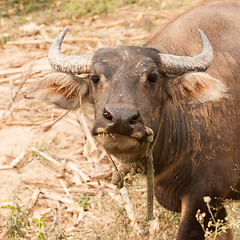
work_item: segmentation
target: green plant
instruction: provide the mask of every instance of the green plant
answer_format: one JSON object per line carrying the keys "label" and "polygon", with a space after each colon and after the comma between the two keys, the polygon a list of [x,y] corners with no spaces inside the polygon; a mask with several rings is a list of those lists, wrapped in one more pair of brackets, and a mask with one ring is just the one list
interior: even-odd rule
{"label": "green plant", "polygon": [[5,33],[1,35],[0,38],[0,46],[4,44],[10,40],[12,38],[8,35],[10,34]]}
{"label": "green plant", "polygon": [[10,211],[7,215],[7,222],[5,228],[5,232],[9,239],[13,240],[14,239],[23,239],[25,236],[27,232],[27,230],[30,226],[27,216],[29,215],[30,211],[30,210],[20,206],[19,202],[20,200],[16,194],[14,194],[14,200],[13,205],[10,205],[7,207],[11,210]]}
{"label": "green plant", "polygon": [[71,1],[63,1],[62,6],[61,4],[60,8],[63,12],[63,16],[69,18],[75,18],[90,14],[98,14],[107,13],[120,6],[120,2],[115,0],[82,0],[78,1],[74,0],[69,0]]}
{"label": "green plant", "polygon": [[38,160],[43,160],[44,158],[43,154],[41,153],[49,153],[50,151],[49,147],[46,145],[38,143],[39,144],[37,144],[30,150],[29,154],[34,158]]}
{"label": "green plant", "polygon": [[11,16],[12,15],[20,15],[27,14],[31,12],[42,10],[44,10],[48,8],[53,6],[54,2],[53,0],[4,0],[1,2],[0,0],[0,15],[7,17]]}
{"label": "green plant", "polygon": [[89,196],[89,194],[87,193],[81,193],[79,194],[80,198],[78,201],[79,206],[83,207],[85,210],[88,210],[89,206],[89,201],[94,198],[93,196]]}
{"label": "green plant", "polygon": [[32,221],[34,224],[35,222],[38,229],[38,231],[36,235],[36,239],[39,240],[47,240],[47,238],[46,233],[44,229],[44,223],[46,220],[45,218],[41,217],[39,218],[34,218]]}

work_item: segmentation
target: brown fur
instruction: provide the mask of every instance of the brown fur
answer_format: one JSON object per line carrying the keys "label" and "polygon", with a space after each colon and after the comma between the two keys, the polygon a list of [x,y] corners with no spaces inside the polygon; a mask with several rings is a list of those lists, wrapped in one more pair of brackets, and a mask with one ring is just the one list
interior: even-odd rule
{"label": "brown fur", "polygon": [[[240,169],[240,47],[240,2],[218,2],[200,6],[187,12],[161,28],[147,44],[145,48],[133,47],[122,47],[101,49],[94,54],[90,76],[96,74],[99,78],[99,82],[94,84],[64,73],[53,73],[43,78],[35,88],[35,95],[66,108],[75,108],[79,106],[82,97],[88,93],[94,104],[96,120],[93,130],[94,135],[105,134],[105,143],[112,141],[114,136],[115,143],[107,145],[112,155],[118,156],[121,150],[121,158],[127,162],[134,162],[139,160],[139,153],[144,150],[144,136],[146,142],[146,132],[142,126],[146,126],[154,131],[155,137],[159,129],[159,137],[154,149],[155,187],[155,195],[159,203],[170,210],[181,212],[181,220],[177,240],[204,240],[204,234],[195,216],[198,209],[207,214],[204,223],[206,227],[211,217],[203,200],[203,196],[211,196],[211,205],[220,220],[225,221],[226,211],[223,205],[224,199],[229,198],[240,199]],[[196,55],[200,52],[202,47],[197,28],[202,30],[208,38],[213,48],[214,56],[212,64],[205,73],[189,73],[179,76],[171,76],[161,71],[161,61],[158,56],[160,52],[176,55]],[[227,234],[218,237],[219,239],[232,240],[230,228]],[[121,140],[127,138],[127,142],[131,142],[131,149]],[[135,135],[143,138],[130,139]]]}
{"label": "brown fur", "polygon": [[55,103],[57,105],[63,108],[70,109],[74,109],[79,108],[81,103],[82,99],[88,92],[88,85],[84,79],[82,78],[71,75],[65,73],[55,72],[50,72],[42,77],[33,87],[29,89],[26,97],[30,98],[33,97],[39,99],[43,99],[49,102]]}

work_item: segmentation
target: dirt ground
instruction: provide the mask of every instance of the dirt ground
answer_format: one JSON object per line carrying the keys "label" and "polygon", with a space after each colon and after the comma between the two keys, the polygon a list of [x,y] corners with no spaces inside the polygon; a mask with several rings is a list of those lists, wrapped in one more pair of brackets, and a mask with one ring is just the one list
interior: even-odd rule
{"label": "dirt ground", "polygon": [[[8,239],[4,231],[10,210],[8,206],[18,202],[23,210],[28,208],[32,211],[26,215],[31,225],[25,229],[26,234],[24,239],[38,239],[40,232],[44,233],[46,239],[175,239],[179,219],[179,215],[165,210],[154,202],[154,214],[159,217],[150,223],[145,221],[146,211],[146,182],[144,177],[140,175],[128,176],[126,183],[129,198],[124,198],[120,192],[111,182],[111,174],[113,167],[101,147],[96,147],[89,134],[93,120],[93,110],[91,104],[86,104],[81,111],[69,112],[59,121],[51,127],[47,129],[57,118],[67,112],[42,102],[24,99],[24,93],[28,87],[42,75],[51,70],[47,57],[47,52],[51,42],[64,27],[69,26],[69,31],[62,47],[62,51],[69,54],[74,53],[92,53],[102,47],[112,47],[118,45],[139,45],[149,36],[149,30],[164,23],[173,16],[187,8],[154,10],[141,7],[124,7],[106,15],[86,17],[74,20],[63,19],[56,23],[48,25],[39,25],[33,23],[21,26],[22,36],[15,41],[7,43],[0,47],[0,190],[0,239]],[[125,207],[129,200],[133,205],[135,222],[130,220]],[[39,219],[43,226],[38,225],[33,219]],[[14,199],[17,195],[19,200]]]}

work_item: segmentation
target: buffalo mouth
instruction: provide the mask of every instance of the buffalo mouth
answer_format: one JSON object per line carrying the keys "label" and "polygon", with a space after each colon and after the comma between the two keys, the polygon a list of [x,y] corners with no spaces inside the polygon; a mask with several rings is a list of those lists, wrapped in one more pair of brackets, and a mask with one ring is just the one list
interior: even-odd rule
{"label": "buffalo mouth", "polygon": [[150,140],[146,137],[141,137],[137,134],[133,134],[132,136],[116,133],[111,133],[104,131],[98,131],[97,137],[98,141],[110,155],[112,155],[120,161],[126,163],[133,163],[142,160],[146,155]]}

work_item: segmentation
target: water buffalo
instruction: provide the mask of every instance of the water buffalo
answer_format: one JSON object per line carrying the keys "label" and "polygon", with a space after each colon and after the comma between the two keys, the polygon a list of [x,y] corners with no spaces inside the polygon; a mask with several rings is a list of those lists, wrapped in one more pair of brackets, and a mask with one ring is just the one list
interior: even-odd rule
{"label": "water buffalo", "polygon": [[[187,12],[161,28],[149,40],[144,47],[126,46],[99,49],[95,54],[76,56],[65,55],[60,52],[60,47],[67,30],[60,33],[49,50],[49,59],[51,66],[57,71],[47,74],[34,86],[35,96],[52,102],[63,108],[74,109],[78,108],[84,98],[88,95],[95,108],[95,122],[92,133],[102,139],[102,143],[107,152],[116,157],[125,163],[133,163],[144,158],[149,134],[145,127],[151,128],[156,136],[159,132],[153,154],[155,174],[154,180],[155,190],[155,195],[160,204],[170,210],[181,212],[181,219],[177,240],[197,240],[204,239],[204,233],[196,218],[196,214],[199,209],[207,214],[204,223],[206,228],[211,217],[203,199],[206,195],[211,198],[212,211],[216,218],[225,222],[226,211],[223,205],[223,200],[229,198],[240,199],[240,180],[239,176],[240,162],[240,16],[240,2],[216,2],[199,6]],[[229,228],[225,233],[219,235],[218,239],[234,239]],[[84,73],[88,76],[85,78],[76,76]]]}

